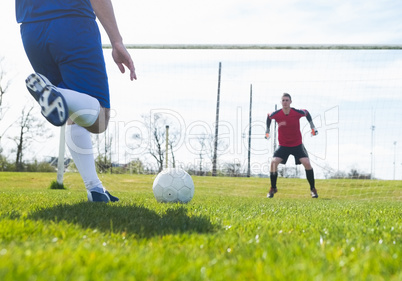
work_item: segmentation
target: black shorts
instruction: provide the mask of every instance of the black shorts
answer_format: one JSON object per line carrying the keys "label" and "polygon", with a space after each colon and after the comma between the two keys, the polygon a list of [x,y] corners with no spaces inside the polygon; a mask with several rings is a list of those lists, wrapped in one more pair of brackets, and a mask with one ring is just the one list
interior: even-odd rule
{"label": "black shorts", "polygon": [[281,146],[275,151],[273,156],[276,157],[283,159],[281,163],[282,164],[286,164],[289,155],[293,155],[295,159],[295,164],[297,165],[301,164],[300,159],[301,158],[303,158],[308,157],[308,153],[303,144],[301,144],[301,145],[293,147],[289,147]]}

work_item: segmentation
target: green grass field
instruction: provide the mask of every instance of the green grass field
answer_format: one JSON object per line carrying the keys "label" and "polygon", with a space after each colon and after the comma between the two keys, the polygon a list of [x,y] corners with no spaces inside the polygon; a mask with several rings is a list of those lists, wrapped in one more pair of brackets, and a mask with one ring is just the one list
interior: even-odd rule
{"label": "green grass field", "polygon": [[65,174],[66,190],[52,190],[48,188],[57,175],[36,173],[0,173],[0,281],[21,280],[216,280],[402,280],[402,181],[316,180],[320,198],[310,199],[306,179],[278,179],[279,191],[272,200],[265,198],[269,179],[193,177],[196,188],[195,197],[186,205],[157,203],[153,196],[152,189],[153,176],[135,175],[103,175],[101,179],[107,188],[120,198],[121,202],[107,204],[87,202],[84,186],[78,174]]}

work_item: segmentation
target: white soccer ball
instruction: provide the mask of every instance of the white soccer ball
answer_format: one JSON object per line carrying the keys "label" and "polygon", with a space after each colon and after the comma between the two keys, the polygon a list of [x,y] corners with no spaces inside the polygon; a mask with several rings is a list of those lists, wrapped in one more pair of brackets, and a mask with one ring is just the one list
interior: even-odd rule
{"label": "white soccer ball", "polygon": [[192,179],[190,175],[185,171],[179,168],[168,168],[159,173],[155,179],[153,183],[153,192],[155,197],[158,202],[176,202],[187,203],[193,198],[194,194],[194,184]]}

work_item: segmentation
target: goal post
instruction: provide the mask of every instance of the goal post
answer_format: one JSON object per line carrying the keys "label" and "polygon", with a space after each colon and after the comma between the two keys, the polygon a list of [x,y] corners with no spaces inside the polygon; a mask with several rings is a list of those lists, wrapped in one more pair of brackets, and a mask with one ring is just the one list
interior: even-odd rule
{"label": "goal post", "polygon": [[65,126],[67,125],[64,125],[60,127],[59,144],[59,151],[57,167],[57,182],[59,185],[63,185],[64,167],[65,160],[64,162],[65,154]]}
{"label": "goal post", "polygon": [[[184,50],[188,49],[211,50],[281,50],[402,50],[402,45],[398,44],[384,44],[380,45],[372,44],[125,44],[127,49],[175,49]],[[110,49],[112,48],[111,44],[103,44],[103,49]]]}

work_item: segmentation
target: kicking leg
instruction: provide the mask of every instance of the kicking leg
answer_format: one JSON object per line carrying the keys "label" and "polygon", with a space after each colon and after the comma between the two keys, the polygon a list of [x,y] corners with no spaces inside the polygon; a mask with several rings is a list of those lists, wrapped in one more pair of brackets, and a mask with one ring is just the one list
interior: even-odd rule
{"label": "kicking leg", "polygon": [[98,119],[101,107],[97,99],[86,94],[75,91],[54,86],[46,77],[38,73],[32,73],[26,80],[26,84],[27,88],[33,97],[37,100],[41,107],[42,115],[52,124],[56,126],[64,125],[69,117],[73,120],[73,122],[83,127],[92,127]]}

